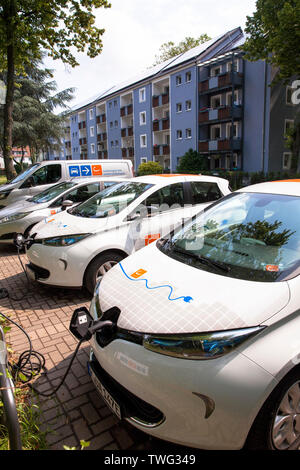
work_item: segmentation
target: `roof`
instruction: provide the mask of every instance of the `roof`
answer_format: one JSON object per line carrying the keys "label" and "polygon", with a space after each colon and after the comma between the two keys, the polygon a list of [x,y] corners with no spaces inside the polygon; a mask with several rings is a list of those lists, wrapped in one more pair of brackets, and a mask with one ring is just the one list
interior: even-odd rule
{"label": "roof", "polygon": [[184,174],[158,174],[154,175],[148,175],[136,177],[130,180],[133,181],[151,184],[155,184],[163,186],[178,182],[192,181],[211,182],[227,184],[228,186],[228,180],[222,178],[211,176],[204,175]]}
{"label": "roof", "polygon": [[300,196],[300,180],[281,180],[279,181],[275,181],[260,183],[242,188],[236,192],[246,192],[259,193],[276,194],[296,196]]}
{"label": "roof", "polygon": [[[163,74],[169,71],[173,68],[184,64],[184,63],[198,59],[199,61],[208,49],[222,39],[228,38],[230,41],[226,47],[228,51],[230,47],[235,47],[235,41],[243,41],[244,34],[241,28],[238,27],[230,31],[222,34],[183,53],[179,54],[179,55],[152,67],[146,69],[135,76],[125,81],[108,88],[71,108],[71,112],[89,106],[118,92],[140,82]],[[239,34],[237,38],[231,39],[231,35]]]}

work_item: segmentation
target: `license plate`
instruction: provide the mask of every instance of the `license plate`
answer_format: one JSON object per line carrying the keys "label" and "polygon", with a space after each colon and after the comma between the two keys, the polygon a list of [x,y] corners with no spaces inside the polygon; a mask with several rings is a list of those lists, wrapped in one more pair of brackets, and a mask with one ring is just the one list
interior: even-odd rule
{"label": "license plate", "polygon": [[101,396],[113,413],[121,420],[122,418],[121,409],[119,405],[114,399],[104,386],[102,384],[98,378],[92,370],[91,371],[91,377],[93,382],[96,387],[96,388]]}
{"label": "license plate", "polygon": [[36,279],[34,271],[32,270],[27,266],[26,267],[26,272],[28,276],[29,279],[35,281]]}

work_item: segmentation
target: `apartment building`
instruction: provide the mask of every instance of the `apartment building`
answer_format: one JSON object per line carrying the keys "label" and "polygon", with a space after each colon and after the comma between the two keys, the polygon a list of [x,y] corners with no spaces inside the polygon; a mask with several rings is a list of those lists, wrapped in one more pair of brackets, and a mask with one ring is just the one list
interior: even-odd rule
{"label": "apartment building", "polygon": [[141,163],[149,161],[158,161],[166,172],[174,172],[182,156],[190,149],[199,151],[212,170],[223,169],[235,169],[251,172],[288,170],[291,165],[291,153],[286,146],[285,132],[293,125],[299,106],[293,105],[291,98],[291,87],[282,85],[270,86],[276,72],[264,61],[250,62],[245,59],[241,47],[246,39],[243,30],[239,27],[154,67],[124,83],[114,86],[73,109],[66,124],[63,147],[60,155],[49,155],[48,158],[85,159],[122,158],[131,159],[136,171]]}

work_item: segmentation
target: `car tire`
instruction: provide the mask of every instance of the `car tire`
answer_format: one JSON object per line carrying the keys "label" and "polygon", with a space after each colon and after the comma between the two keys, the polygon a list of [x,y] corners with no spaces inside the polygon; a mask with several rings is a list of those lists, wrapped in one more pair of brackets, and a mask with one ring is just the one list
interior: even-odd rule
{"label": "car tire", "polygon": [[296,367],[281,380],[264,404],[256,418],[250,431],[246,443],[245,448],[256,450],[291,450],[300,448],[300,368]]}
{"label": "car tire", "polygon": [[85,277],[85,282],[84,284],[89,293],[93,294],[97,280],[101,277],[110,269],[124,259],[125,256],[123,256],[119,253],[113,252],[107,252],[100,255],[93,259],[89,265],[86,272]]}

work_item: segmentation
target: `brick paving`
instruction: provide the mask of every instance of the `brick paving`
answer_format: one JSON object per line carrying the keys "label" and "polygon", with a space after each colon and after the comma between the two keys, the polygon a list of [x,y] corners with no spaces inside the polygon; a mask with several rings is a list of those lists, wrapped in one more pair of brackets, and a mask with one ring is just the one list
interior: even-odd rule
{"label": "brick paving", "polygon": [[[47,374],[36,379],[35,386],[43,392],[47,392],[57,385],[66,370],[77,342],[68,330],[70,319],[74,309],[83,306],[89,306],[90,299],[84,291],[50,288],[34,283],[30,283],[30,291],[14,246],[0,245],[0,288],[7,288],[13,297],[22,298],[19,302],[6,298],[0,300],[0,311],[19,323],[29,335],[32,341],[33,349],[43,354],[46,360]],[[125,422],[120,422],[110,411],[98,394],[87,372],[88,348],[82,345],[64,384],[52,398],[39,396],[38,403],[41,413],[42,430],[48,431],[47,436],[48,449],[63,450],[63,445],[79,447],[81,439],[90,442],[89,450],[103,449],[108,450],[156,450],[167,444],[152,438],[130,426]],[[28,343],[24,334],[13,325],[7,339],[15,353],[19,354],[28,348]],[[24,264],[28,261],[26,255],[22,253],[21,258]]]}

